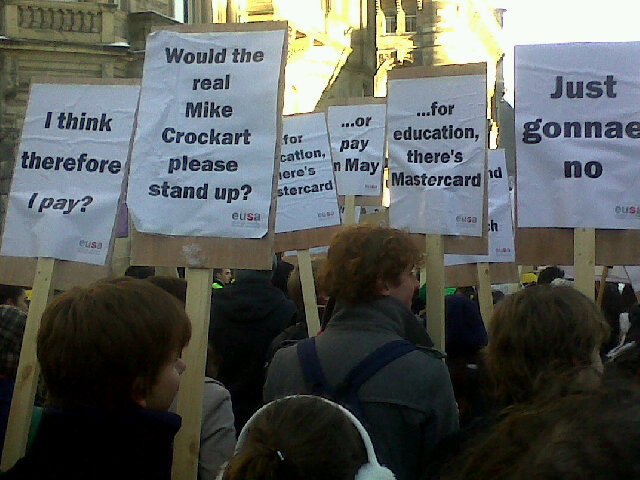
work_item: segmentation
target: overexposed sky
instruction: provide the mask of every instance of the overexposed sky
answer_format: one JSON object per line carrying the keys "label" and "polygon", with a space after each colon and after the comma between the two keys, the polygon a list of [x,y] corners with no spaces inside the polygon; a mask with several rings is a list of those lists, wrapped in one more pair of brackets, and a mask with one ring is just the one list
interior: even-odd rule
{"label": "overexposed sky", "polygon": [[506,97],[513,104],[513,45],[524,44],[573,42],[628,41],[640,41],[640,0],[488,0],[493,6],[507,9],[504,18],[505,62],[504,69],[507,92]]}

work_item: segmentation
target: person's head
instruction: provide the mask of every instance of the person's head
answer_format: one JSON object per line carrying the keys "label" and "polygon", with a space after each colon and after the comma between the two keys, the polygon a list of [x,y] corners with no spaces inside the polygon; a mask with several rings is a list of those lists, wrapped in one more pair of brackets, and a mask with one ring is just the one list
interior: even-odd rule
{"label": "person's head", "polygon": [[0,304],[6,304],[17,308],[25,312],[29,310],[27,295],[25,290],[22,286],[17,286],[0,284]]}
{"label": "person's head", "polygon": [[567,372],[585,370],[599,361],[598,349],[608,336],[608,327],[598,307],[584,295],[571,287],[552,287],[545,285],[537,285],[506,297],[498,306],[489,325],[488,367],[499,394],[510,402],[521,402],[531,398],[543,389],[548,379]]}
{"label": "person's head", "polygon": [[144,279],[161,288],[172,295],[178,300],[179,300],[183,307],[186,303],[186,296],[187,284],[186,279],[168,276],[151,276]]}
{"label": "person's head", "polygon": [[559,278],[564,278],[565,274],[563,270],[556,266],[550,266],[541,271],[538,277],[537,282],[539,284],[550,284],[554,279]]}
{"label": "person's head", "polygon": [[334,236],[330,246],[327,258],[321,269],[320,276],[321,288],[330,296],[349,304],[366,303],[380,296],[393,296],[410,308],[413,294],[419,283],[412,272],[413,267],[421,263],[421,255],[408,233],[392,228],[364,225],[346,228]]}
{"label": "person's head", "polygon": [[180,356],[191,335],[191,325],[182,305],[172,296],[150,282],[127,278],[96,282],[88,287],[76,287],[55,297],[43,315],[37,342],[37,352],[44,380],[49,390],[51,404],[61,408],[92,408],[106,410],[114,410],[134,405],[157,410],[168,409],[177,391],[180,375],[185,368]]}
{"label": "person's head", "polygon": [[224,285],[228,285],[231,282],[232,278],[232,273],[231,269],[227,268],[224,268],[220,269],[214,269],[214,278]]}
{"label": "person's head", "polygon": [[394,478],[391,472],[378,464],[370,438],[361,423],[342,406],[320,397],[302,395],[287,397],[270,403],[260,409],[246,424],[239,436],[236,451],[225,470],[222,480],[353,480],[390,480]]}
{"label": "person's head", "polygon": [[288,294],[288,282],[292,273],[294,269],[294,265],[288,262],[282,260],[278,260],[277,265],[272,277],[272,284],[282,291],[283,293]]}
{"label": "person's head", "polygon": [[477,353],[488,344],[487,333],[479,310],[475,303],[466,295],[458,294],[445,296],[445,302],[446,352],[449,357],[471,356]]}
{"label": "person's head", "polygon": [[612,384],[606,383],[595,389],[574,392],[548,402],[523,405],[513,411],[499,422],[488,436],[467,451],[464,458],[458,460],[457,472],[445,478],[449,480],[489,480],[497,478],[504,480],[519,480],[525,478],[535,480],[579,480],[588,479],[611,480],[623,480],[640,477],[640,464],[636,458],[640,443],[640,391],[637,385],[627,382],[616,382]]}
{"label": "person's head", "polygon": [[124,276],[129,277],[140,279],[144,279],[151,276],[155,275],[155,267],[151,266],[129,266],[126,270]]}

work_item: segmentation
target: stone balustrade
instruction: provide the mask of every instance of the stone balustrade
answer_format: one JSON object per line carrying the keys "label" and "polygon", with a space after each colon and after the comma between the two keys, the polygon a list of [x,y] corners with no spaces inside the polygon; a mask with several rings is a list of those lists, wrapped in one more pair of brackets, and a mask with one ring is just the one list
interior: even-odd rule
{"label": "stone balustrade", "polygon": [[0,28],[0,34],[9,37],[27,39],[54,41],[66,41],[88,43],[109,43],[123,40],[122,36],[126,30],[126,14],[118,9],[116,4],[85,2],[65,2],[21,0],[8,0],[0,7],[2,22]]}

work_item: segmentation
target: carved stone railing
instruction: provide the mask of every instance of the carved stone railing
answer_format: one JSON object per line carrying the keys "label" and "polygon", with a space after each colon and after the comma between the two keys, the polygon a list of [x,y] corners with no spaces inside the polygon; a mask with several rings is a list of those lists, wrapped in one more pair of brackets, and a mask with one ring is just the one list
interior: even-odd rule
{"label": "carved stone railing", "polygon": [[122,32],[126,32],[126,14],[118,10],[115,4],[84,2],[65,2],[18,0],[8,0],[0,7],[2,21],[0,29],[0,34],[10,37],[29,39],[79,42],[86,43],[109,43],[122,40]]}

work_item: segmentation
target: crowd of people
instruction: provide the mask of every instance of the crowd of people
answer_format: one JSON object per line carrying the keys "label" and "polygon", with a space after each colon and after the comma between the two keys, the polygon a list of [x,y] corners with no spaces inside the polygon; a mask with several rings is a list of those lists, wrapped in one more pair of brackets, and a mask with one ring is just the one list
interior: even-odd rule
{"label": "crowd of people", "polygon": [[[416,271],[423,257],[408,233],[384,227],[361,226],[345,228],[334,237],[325,260],[313,263],[322,329],[309,339],[298,269],[276,258],[270,271],[220,269],[215,272],[203,397],[198,479],[249,480],[347,479],[414,480],[619,479],[640,478],[640,463],[634,460],[640,442],[640,334],[640,307],[632,291],[620,291],[617,284],[605,285],[599,306],[571,286],[557,266],[544,270],[530,286],[508,295],[494,295],[494,316],[483,319],[471,289],[459,289],[445,298],[446,352],[436,350],[428,334]],[[182,419],[175,413],[181,375],[186,366],[180,355],[191,336],[191,325],[185,310],[186,282],[179,278],[154,276],[152,269],[132,269],[127,276],[57,293],[44,312],[36,344],[41,376],[26,455],[1,477],[9,479],[170,479],[172,447]],[[28,308],[22,287],[0,287],[0,435],[3,440]]]}

